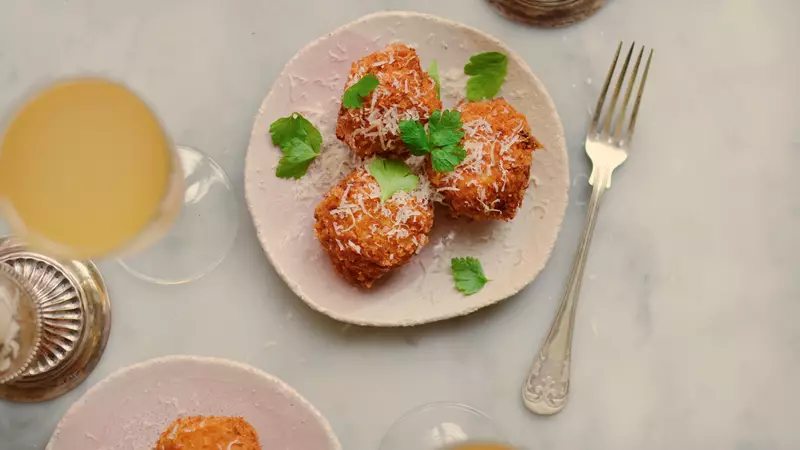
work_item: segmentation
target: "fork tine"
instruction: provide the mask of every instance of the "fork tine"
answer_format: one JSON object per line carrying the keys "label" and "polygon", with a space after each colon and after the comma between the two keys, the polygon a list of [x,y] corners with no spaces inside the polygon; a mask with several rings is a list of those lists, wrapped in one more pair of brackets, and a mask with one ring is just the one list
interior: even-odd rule
{"label": "fork tine", "polygon": [[633,42],[630,48],[619,75],[612,99],[611,100],[609,108],[605,118],[602,133],[607,136],[610,135],[610,131],[611,123],[614,113],[619,95],[624,81],[635,44],[635,42]]}
{"label": "fork tine", "polygon": [[593,133],[597,131],[597,127],[605,100],[611,80],[616,67],[622,46],[622,41],[620,41],[613,61],[606,78],[599,98],[597,104],[590,128],[590,132]]}
{"label": "fork tine", "polygon": [[628,130],[627,136],[627,140],[631,140],[634,130],[639,109],[651,62],[653,55],[653,49],[650,49],[649,55],[642,78],[639,88],[635,104],[632,112],[630,124]]}
{"label": "fork tine", "polygon": [[613,137],[614,141],[620,141],[620,137],[621,131],[628,105],[637,77],[645,46],[642,46],[632,72],[632,77],[629,82],[623,102],[622,108],[617,117],[615,123]]}

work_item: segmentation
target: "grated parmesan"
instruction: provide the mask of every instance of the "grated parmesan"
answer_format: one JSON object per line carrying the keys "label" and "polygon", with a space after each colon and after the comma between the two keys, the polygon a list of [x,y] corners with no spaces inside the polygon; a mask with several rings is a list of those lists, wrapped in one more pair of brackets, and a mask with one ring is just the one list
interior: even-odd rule
{"label": "grated parmesan", "polygon": [[[477,186],[478,200],[486,212],[497,210],[491,207],[498,202],[492,201],[490,206],[486,204],[488,187],[495,194],[506,191],[509,179],[509,171],[516,161],[510,152],[514,145],[520,142],[525,125],[524,119],[514,122],[514,129],[509,133],[495,129],[489,119],[497,114],[498,108],[494,107],[487,109],[476,106],[484,111],[481,116],[465,122],[463,128],[465,135],[463,146],[467,154],[465,158],[457,168],[442,178],[448,185],[439,187],[438,192],[457,191],[460,180],[468,179],[465,186],[470,187]],[[478,178],[491,179],[490,185],[480,185]],[[508,106],[503,106],[501,110],[503,114],[508,115],[513,114]],[[472,107],[468,104],[462,104],[457,109],[463,113],[465,108]],[[495,170],[499,172],[499,178],[490,178]],[[510,120],[506,118],[493,120]]]}
{"label": "grated parmesan", "polygon": [[434,85],[428,77],[421,78],[418,56],[404,46],[391,46],[384,50],[375,53],[356,63],[346,85],[351,86],[368,73],[372,73],[379,79],[379,85],[369,95],[368,106],[344,110],[342,118],[346,124],[345,139],[350,147],[355,149],[363,147],[362,141],[369,147],[378,147],[381,152],[406,152],[399,137],[399,124],[401,120],[417,119],[428,116],[432,111],[430,103]]}
{"label": "grated parmesan", "polygon": [[[307,204],[318,201],[320,196],[357,167],[360,163],[357,157],[340,141],[335,137],[335,123],[328,118],[335,116],[339,106],[332,102],[325,108],[319,106],[315,108],[300,109],[301,113],[318,128],[322,136],[322,142],[320,154],[311,164],[305,176],[294,183],[293,187],[295,199],[301,203]],[[337,103],[339,98],[334,99]]]}

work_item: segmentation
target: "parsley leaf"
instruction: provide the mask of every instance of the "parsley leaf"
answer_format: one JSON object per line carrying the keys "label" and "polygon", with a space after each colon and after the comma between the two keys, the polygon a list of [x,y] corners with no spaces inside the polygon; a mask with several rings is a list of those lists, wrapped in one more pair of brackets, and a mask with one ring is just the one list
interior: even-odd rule
{"label": "parsley leaf", "polygon": [[471,295],[476,293],[481,290],[488,281],[489,281],[484,274],[482,266],[479,260],[473,257],[467,257],[463,258],[455,258],[451,259],[451,268],[455,282],[456,288],[465,295]]}
{"label": "parsley leaf", "polygon": [[449,172],[454,170],[466,157],[466,151],[462,146],[454,145],[450,145],[445,147],[436,147],[431,152],[431,161],[433,169],[438,172]]}
{"label": "parsley leaf", "polygon": [[285,143],[282,149],[284,156],[282,156],[276,169],[276,175],[280,178],[292,178],[297,179],[305,175],[310,164],[318,155],[309,144],[298,138],[292,138],[289,142]]}
{"label": "parsley leaf", "polygon": [[434,146],[441,147],[458,144],[464,136],[463,125],[460,113],[454,110],[445,110],[444,112],[434,111],[430,118],[429,125],[429,129],[431,137],[431,141]]}
{"label": "parsley leaf", "polygon": [[379,79],[373,74],[366,74],[357,82],[351,86],[345,91],[343,99],[343,106],[346,108],[358,108],[362,107],[364,98],[370,94],[379,84]]}
{"label": "parsley leaf", "polygon": [[487,52],[473,55],[464,68],[464,73],[471,76],[467,82],[467,99],[471,101],[479,101],[485,98],[490,99],[494,97],[499,91],[502,84],[507,74],[508,59],[505,54],[497,52]]}
{"label": "parsley leaf", "polygon": [[399,128],[402,140],[410,149],[412,154],[416,156],[422,156],[429,152],[431,144],[429,140],[427,132],[421,122],[414,120],[404,120],[399,122]]}
{"label": "parsley leaf", "polygon": [[273,144],[280,147],[283,154],[276,169],[276,176],[280,178],[292,178],[297,179],[305,175],[310,164],[319,154],[322,141],[321,134],[314,125],[298,113],[294,113],[287,117],[280,118],[271,124],[269,129]]}
{"label": "parsley leaf", "polygon": [[401,138],[414,156],[421,156],[430,153],[432,166],[437,172],[454,170],[466,157],[466,151],[462,146],[458,145],[464,137],[463,125],[460,113],[454,110],[437,111],[432,112],[429,120],[427,134],[423,124],[416,120],[405,120],[400,122],[399,126]]}
{"label": "parsley leaf", "polygon": [[300,113],[293,113],[290,116],[278,119],[270,125],[269,131],[271,135],[273,144],[277,146],[282,147],[292,139],[297,138],[306,141],[315,152],[319,153],[322,140],[320,132],[306,119]]}
{"label": "parsley leaf", "polygon": [[377,180],[381,193],[381,202],[383,203],[393,195],[396,191],[410,191],[417,187],[419,180],[417,176],[413,174],[408,166],[402,161],[390,159],[375,158],[369,167],[370,174]]}
{"label": "parsley leaf", "polygon": [[438,68],[438,62],[435,60],[433,60],[430,65],[427,71],[428,73],[433,79],[435,83],[435,87],[437,95],[437,97],[441,98],[440,91],[440,78]]}

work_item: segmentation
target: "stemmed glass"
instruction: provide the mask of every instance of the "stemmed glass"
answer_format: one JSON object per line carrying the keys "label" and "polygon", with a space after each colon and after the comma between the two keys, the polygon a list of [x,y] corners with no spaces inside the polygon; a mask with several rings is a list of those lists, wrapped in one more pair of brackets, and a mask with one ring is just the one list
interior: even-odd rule
{"label": "stemmed glass", "polygon": [[210,272],[220,264],[230,251],[238,230],[238,204],[234,196],[231,183],[221,166],[207,155],[187,146],[177,146],[175,149],[182,177],[181,184],[184,188],[178,215],[157,241],[141,250],[132,252],[118,259],[120,263],[128,272],[142,279],[161,284],[178,284],[195,280]]}
{"label": "stemmed glass", "polygon": [[101,78],[84,77],[57,81],[28,97],[0,130],[0,212],[10,225],[13,232],[24,239],[35,250],[54,256],[73,259],[116,257],[129,272],[145,280],[168,284],[187,282],[201,277],[217,266],[230,250],[238,229],[238,205],[225,172],[212,158],[192,148],[173,145],[152,109],[125,85]]}
{"label": "stemmed glass", "polygon": [[470,406],[454,402],[437,402],[423,405],[411,410],[396,420],[383,437],[379,450],[432,450],[441,449],[464,450],[512,450],[505,432],[486,414]]}

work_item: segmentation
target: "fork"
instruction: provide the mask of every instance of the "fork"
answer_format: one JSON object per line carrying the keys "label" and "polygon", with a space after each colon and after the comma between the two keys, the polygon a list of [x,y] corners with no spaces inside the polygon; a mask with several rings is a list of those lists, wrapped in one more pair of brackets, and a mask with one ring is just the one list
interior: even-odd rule
{"label": "fork", "polygon": [[[589,202],[584,228],[565,290],[547,337],[534,362],[523,387],[523,399],[526,406],[532,412],[543,415],[552,415],[562,410],[566,403],[569,389],[571,346],[576,308],[586,260],[601,200],[606,190],[610,188],[613,170],[626,160],[653,54],[651,49],[643,72],[635,102],[630,117],[626,118],[627,108],[632,94],[644,53],[644,45],[640,51],[632,71],[620,110],[615,117],[615,111],[635,45],[631,45],[618,76],[612,97],[605,113],[603,111],[607,95],[619,58],[623,43],[620,42],[607,76],[594,113],[585,143],[585,148],[593,166],[589,182],[593,188]],[[623,126],[627,120],[627,130]]]}

